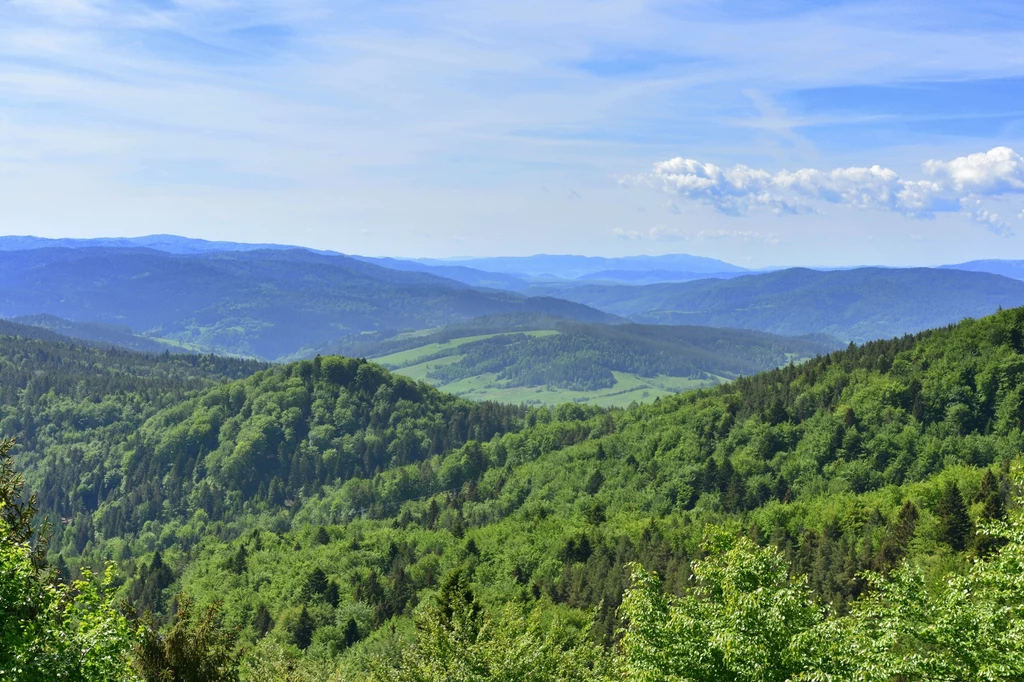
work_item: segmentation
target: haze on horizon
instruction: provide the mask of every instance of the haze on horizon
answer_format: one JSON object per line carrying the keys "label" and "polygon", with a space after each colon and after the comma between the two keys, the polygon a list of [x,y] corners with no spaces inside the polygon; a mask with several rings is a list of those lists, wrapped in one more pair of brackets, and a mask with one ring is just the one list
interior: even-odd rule
{"label": "haze on horizon", "polygon": [[55,237],[135,236],[166,232],[204,239],[293,244],[372,256],[435,257],[572,253],[607,256],[688,252],[754,268],[768,266],[933,265],[985,258],[1024,258],[1024,13],[1012,1],[928,2],[928,11],[881,2],[662,2],[566,0],[541,9],[528,3],[413,0],[401,3],[253,2],[14,0],[0,8],[0,196],[3,233]]}

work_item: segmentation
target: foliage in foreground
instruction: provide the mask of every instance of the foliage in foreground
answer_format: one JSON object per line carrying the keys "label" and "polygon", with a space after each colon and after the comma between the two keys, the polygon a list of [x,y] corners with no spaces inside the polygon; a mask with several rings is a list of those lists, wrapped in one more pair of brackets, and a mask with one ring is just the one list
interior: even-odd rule
{"label": "foliage in foreground", "polygon": [[692,585],[679,597],[663,593],[659,577],[634,563],[631,585],[620,609],[627,623],[617,650],[605,654],[585,638],[569,634],[557,621],[538,628],[535,613],[525,618],[509,606],[488,616],[482,615],[462,572],[446,577],[435,604],[420,618],[417,644],[404,654],[397,669],[379,667],[373,679],[424,682],[431,680],[570,680],[619,679],[631,682],[839,682],[910,682],[932,680],[1010,681],[1024,679],[1024,511],[1016,509],[1007,522],[993,522],[983,532],[1006,543],[988,558],[976,560],[965,574],[952,576],[930,590],[915,567],[903,565],[886,578],[874,573],[866,577],[872,588],[842,616],[816,606],[805,576],[790,577],[784,558],[774,547],[761,548],[748,539],[712,529],[704,545],[707,556],[694,564]]}
{"label": "foliage in foreground", "polygon": [[82,577],[69,585],[61,583],[44,567],[41,554],[42,542],[34,533],[31,525],[35,511],[35,497],[22,500],[22,478],[14,473],[10,455],[14,442],[5,439],[0,444],[0,679],[30,682],[60,680],[76,681],[109,680],[136,680],[129,658],[137,636],[135,629],[112,602],[114,570],[109,569],[101,584],[97,585],[88,569],[83,570]]}

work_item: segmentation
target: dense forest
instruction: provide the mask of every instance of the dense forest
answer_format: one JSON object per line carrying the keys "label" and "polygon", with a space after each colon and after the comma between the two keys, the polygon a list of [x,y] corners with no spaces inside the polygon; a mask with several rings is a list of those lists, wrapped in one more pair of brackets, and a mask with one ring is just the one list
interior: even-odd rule
{"label": "dense forest", "polygon": [[[180,370],[187,387],[154,390],[130,431],[106,432],[89,420],[23,421],[45,394],[30,391],[29,357],[4,385],[5,428],[22,443],[12,451],[54,525],[46,556],[53,574],[84,579],[83,593],[109,561],[116,570],[85,607],[89,615],[57,622],[76,643],[91,622],[109,624],[111,648],[123,679],[678,680],[1012,680],[1024,677],[1024,519],[1018,502],[1024,427],[1024,310],[1016,309],[913,336],[865,344],[719,386],[617,411],[567,404],[551,409],[468,403],[359,360],[325,357],[266,369],[235,363],[201,376]],[[9,532],[11,550],[0,556],[5,573],[24,577],[5,595],[33,589],[32,544],[24,532]],[[40,430],[54,443],[74,443],[86,456],[53,455],[30,435]],[[188,356],[140,356],[139,365],[202,361]],[[100,389],[79,395],[80,413],[109,399]],[[16,629],[0,631],[6,651],[25,651]],[[54,354],[97,353],[53,341]],[[115,597],[133,605],[126,617],[109,610]]]}

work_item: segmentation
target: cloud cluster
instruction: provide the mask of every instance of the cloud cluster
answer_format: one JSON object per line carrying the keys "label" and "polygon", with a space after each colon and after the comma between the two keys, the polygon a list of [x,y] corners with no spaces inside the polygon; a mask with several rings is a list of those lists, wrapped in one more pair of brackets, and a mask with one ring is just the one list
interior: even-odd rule
{"label": "cloud cluster", "polygon": [[937,213],[960,212],[998,234],[1009,235],[1012,229],[1001,217],[983,207],[983,199],[1024,193],[1024,157],[1008,147],[997,147],[985,152],[956,158],[950,161],[929,160],[923,164],[924,179],[905,179],[893,170],[879,166],[838,168],[831,170],[806,169],[774,173],[741,165],[726,168],[679,157],[654,164],[651,172],[623,179],[625,183],[637,183],[651,186],[683,199],[706,204],[725,214],[738,215],[759,207],[782,213],[814,213],[819,203],[892,211],[916,218],[933,218]]}

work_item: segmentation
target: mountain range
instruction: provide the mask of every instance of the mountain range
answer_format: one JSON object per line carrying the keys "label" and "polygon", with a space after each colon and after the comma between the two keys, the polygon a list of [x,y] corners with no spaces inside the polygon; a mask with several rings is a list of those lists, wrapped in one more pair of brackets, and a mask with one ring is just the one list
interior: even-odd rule
{"label": "mountain range", "polygon": [[640,286],[608,285],[569,286],[556,284],[534,285],[527,292],[569,299],[640,323],[699,325],[753,329],[786,335],[825,333],[845,341],[858,342],[901,335],[993,313],[999,309],[1024,305],[1024,282],[985,272],[919,268],[908,269],[872,268],[826,271],[795,268],[722,280],[714,279]]}
{"label": "mountain range", "polygon": [[140,349],[176,348],[279,360],[309,357],[339,343],[343,345],[361,337],[383,341],[404,333],[427,333],[482,317],[527,314],[589,324],[639,323],[745,329],[790,336],[823,334],[845,342],[897,336],[1024,304],[1024,283],[1014,277],[1024,269],[1017,261],[980,261],[937,268],[857,268],[840,270],[780,269],[757,273],[717,260],[684,255],[610,258],[548,255],[442,261],[360,257],[300,248],[187,239],[169,234],[146,237],[88,240],[0,237],[0,263],[6,275],[0,286],[0,316],[23,319],[74,336]]}
{"label": "mountain range", "polygon": [[429,328],[482,315],[512,312],[538,312],[588,322],[617,322],[617,317],[561,299],[531,297],[490,289],[478,289],[431,274],[388,269],[345,256],[319,254],[301,249],[211,252],[185,255],[140,248],[82,247],[0,252],[0,264],[6,276],[0,283],[0,315],[10,317],[44,314],[76,321],[121,325],[156,339],[198,349],[273,359],[317,347],[331,340],[368,331]]}

